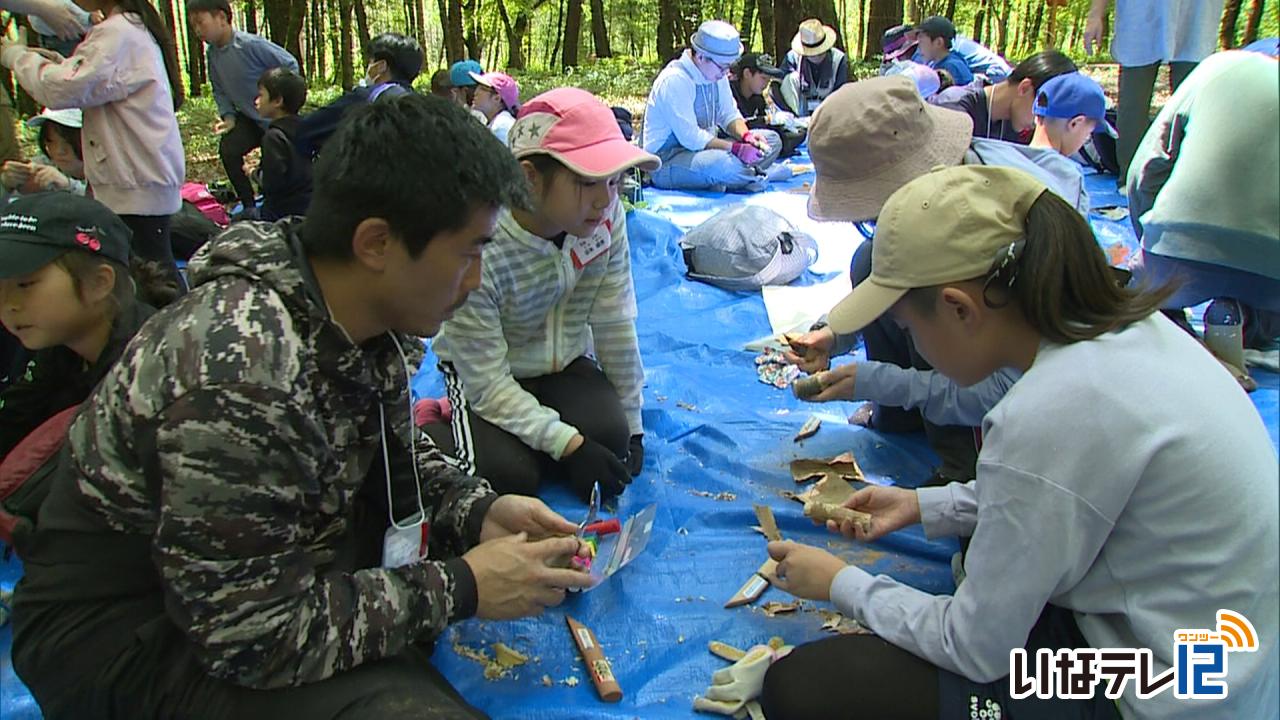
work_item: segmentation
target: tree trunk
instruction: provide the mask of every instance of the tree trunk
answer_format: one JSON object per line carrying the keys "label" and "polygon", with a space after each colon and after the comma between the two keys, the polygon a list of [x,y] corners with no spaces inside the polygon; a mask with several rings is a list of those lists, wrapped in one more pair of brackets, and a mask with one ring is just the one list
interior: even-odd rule
{"label": "tree trunk", "polygon": [[971,36],[974,41],[978,43],[983,43],[983,32],[986,19],[989,0],[980,0],[974,19]]}
{"label": "tree trunk", "polygon": [[557,66],[558,59],[561,57],[560,53],[564,36],[563,32],[565,8],[565,0],[559,0],[557,7],[557,11],[555,23],[553,27],[554,37],[554,43],[552,47],[552,53],[548,66],[553,67]]}
{"label": "tree trunk", "polygon": [[293,0],[290,6],[286,24],[284,42],[279,43],[297,59],[302,56],[301,47],[301,38],[303,23],[307,7],[307,0]]}
{"label": "tree trunk", "polygon": [[957,0],[948,0],[948,1],[944,15],[944,17],[950,18],[954,18],[956,14],[957,10]]}
{"label": "tree trunk", "polygon": [[448,63],[452,63],[466,59],[466,51],[464,41],[462,9],[461,0],[438,0],[441,13],[440,17],[444,32]]}
{"label": "tree trunk", "polygon": [[754,31],[756,0],[744,0],[740,22],[738,26],[741,34],[744,47],[749,49],[754,45]]}
{"label": "tree trunk", "polygon": [[371,42],[371,38],[368,19],[364,4],[364,0],[354,0],[353,5],[360,42],[361,54],[362,59],[367,54],[368,48]]}
{"label": "tree trunk", "polygon": [[[508,46],[508,57],[506,67],[511,70],[524,70],[526,66],[523,50],[524,35],[528,28],[528,19],[525,11],[521,10],[514,26],[505,7],[505,0],[497,0],[497,5],[500,17],[506,34]],[[523,20],[523,27],[520,26]]]}
{"label": "tree trunk", "polygon": [[858,51],[858,57],[867,58],[880,54],[880,49],[874,49],[869,46],[867,35],[868,0],[858,0],[859,4],[858,15],[858,39],[857,43]]}
{"label": "tree trunk", "polygon": [[780,62],[790,48],[792,39],[797,31],[799,24],[804,18],[800,17],[802,10],[798,0],[773,0],[773,40],[777,53],[776,57]]}
{"label": "tree trunk", "polygon": [[340,46],[339,50],[340,76],[341,85],[344,91],[348,91],[352,89],[355,83],[352,47],[353,38],[352,17],[354,0],[339,0],[339,13],[340,31],[339,38]]}
{"label": "tree trunk", "polygon": [[606,18],[604,0],[591,0],[591,23],[595,54],[597,58],[607,58],[612,56],[609,34]]}
{"label": "tree trunk", "polygon": [[1235,47],[1236,29],[1241,7],[1241,0],[1226,0],[1221,20],[1219,35],[1219,48],[1224,49],[1231,49]]}
{"label": "tree trunk", "polygon": [[206,58],[202,41],[190,23],[187,23],[188,73],[190,91],[188,97],[200,97],[203,92],[203,87],[207,77],[207,70],[205,64]]}
{"label": "tree trunk", "polygon": [[780,53],[774,32],[774,7],[773,0],[756,0],[759,27],[761,32],[761,43],[763,52],[770,55],[780,64],[782,60],[782,56],[786,52]]}
{"label": "tree trunk", "polygon": [[903,0],[870,0],[867,23],[865,48],[863,56],[863,60],[875,60],[882,52],[880,40],[886,30],[896,25],[901,24],[903,16]]}
{"label": "tree trunk", "polygon": [[1045,3],[1042,1],[1037,3],[1036,14],[1035,14],[1030,36],[1031,50],[1033,52],[1039,50],[1042,45],[1041,40],[1041,31],[1045,10]]}
{"label": "tree trunk", "polygon": [[920,6],[918,0],[906,0],[906,13],[907,17],[912,24],[919,23],[922,19]]}
{"label": "tree trunk", "polygon": [[1250,11],[1248,16],[1244,33],[1243,45],[1248,45],[1258,40],[1259,30],[1263,16],[1264,0],[1252,0]]}
{"label": "tree trunk", "polygon": [[1057,5],[1051,5],[1046,8],[1048,16],[1046,35],[1044,45],[1047,48],[1051,48],[1056,49],[1058,46],[1056,34],[1056,20],[1059,9]]}
{"label": "tree trunk", "polygon": [[581,32],[582,8],[582,0],[567,0],[567,9],[564,27],[562,62],[563,67],[575,67],[579,65],[579,51]]}
{"label": "tree trunk", "polygon": [[[678,0],[658,0],[657,52],[660,63],[665,63],[674,57],[676,53],[679,22]],[[768,0],[760,0],[764,3]]]}
{"label": "tree trunk", "polygon": [[251,34],[258,34],[258,15],[255,0],[247,0],[245,4],[245,31]]}
{"label": "tree trunk", "polygon": [[1010,10],[1010,0],[1002,0],[1000,13],[998,17],[997,31],[998,43],[998,53],[1003,56],[1007,56],[1008,50],[1008,34]]}
{"label": "tree trunk", "polygon": [[798,9],[796,20],[796,28],[789,29],[790,34],[787,39],[788,44],[798,28],[799,22],[809,18],[815,18],[819,20],[825,25],[834,29],[837,36],[836,47],[847,51],[846,42],[836,9],[834,0],[803,0]]}

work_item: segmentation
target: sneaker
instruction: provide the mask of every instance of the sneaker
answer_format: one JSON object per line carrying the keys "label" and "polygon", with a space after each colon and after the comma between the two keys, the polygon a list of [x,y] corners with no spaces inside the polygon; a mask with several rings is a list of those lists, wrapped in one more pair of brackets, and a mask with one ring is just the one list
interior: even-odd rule
{"label": "sneaker", "polygon": [[244,208],[241,212],[234,214],[230,217],[231,222],[234,223],[242,221],[256,221],[261,219],[260,210],[255,207],[253,208]]}

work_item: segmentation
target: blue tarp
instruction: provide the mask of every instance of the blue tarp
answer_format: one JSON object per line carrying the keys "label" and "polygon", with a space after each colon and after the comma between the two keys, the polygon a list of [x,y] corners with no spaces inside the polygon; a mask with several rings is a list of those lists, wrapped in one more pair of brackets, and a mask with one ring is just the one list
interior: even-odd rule
{"label": "blue tarp", "polygon": [[[751,606],[728,610],[721,606],[765,559],[764,539],[754,530],[753,502],[771,505],[785,537],[825,547],[872,572],[885,573],[932,593],[953,591],[949,562],[955,542],[928,542],[916,528],[869,545],[858,545],[815,529],[781,492],[796,489],[787,468],[793,457],[829,457],[852,450],[871,481],[914,487],[928,478],[935,459],[920,435],[886,435],[843,423],[854,404],[810,406],[757,381],[752,354],[739,350],[744,343],[771,332],[760,293],[734,293],[686,280],[678,242],[683,229],[746,197],[649,191],[646,198],[654,210],[632,212],[629,223],[640,315],[638,328],[647,377],[645,400],[646,463],[644,472],[618,502],[617,514],[627,516],[654,502],[660,507],[648,550],[599,589],[575,597],[540,618],[502,623],[473,620],[452,627],[441,639],[433,661],[468,699],[496,718],[552,719],[621,717],[670,718],[692,716],[691,699],[725,663],[707,653],[707,642],[717,639],[743,648],[779,635],[792,644],[823,637],[817,602],[797,613],[770,618]],[[594,629],[626,694],[621,703],[612,706],[598,701],[563,623],[567,612]],[[482,650],[499,640],[534,658],[508,678],[487,682],[481,665],[454,652],[454,642]],[[1,631],[0,716],[15,720],[38,717],[38,712],[8,667],[8,629]],[[1137,249],[1128,222],[1093,218],[1100,242],[1116,258]],[[1276,443],[1280,375],[1254,372],[1263,387],[1252,395]],[[1095,206],[1124,205],[1110,177],[1090,178],[1089,187]],[[576,522],[584,507],[562,487],[552,485],[543,498]],[[413,383],[418,396],[440,397],[443,387],[430,359]],[[774,205],[790,217],[803,211],[794,194],[781,192],[750,201]],[[816,437],[797,445],[791,438],[815,411],[827,420]],[[0,582],[11,584],[19,572],[14,562],[0,568]],[[756,604],[791,598],[772,588]],[[860,238],[850,227],[848,254]],[[791,181],[786,187],[797,188],[812,175]]]}

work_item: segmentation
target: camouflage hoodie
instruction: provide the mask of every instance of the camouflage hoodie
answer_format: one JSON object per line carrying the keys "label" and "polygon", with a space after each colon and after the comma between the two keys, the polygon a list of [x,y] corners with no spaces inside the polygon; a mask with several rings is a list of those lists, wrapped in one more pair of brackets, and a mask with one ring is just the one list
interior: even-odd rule
{"label": "camouflage hoodie", "polygon": [[[434,639],[450,622],[473,615],[477,602],[474,576],[459,556],[478,541],[480,523],[495,497],[486,482],[452,470],[429,440],[411,425],[405,360],[390,333],[355,347],[331,318],[298,242],[298,224],[238,224],[207,245],[192,261],[193,291],[157,315],[139,333],[69,431],[71,472],[42,510],[39,531],[114,532],[148,537],[169,616],[193,643],[210,674],[256,689],[291,686],[317,681],[372,660],[396,654],[410,642]],[[430,534],[430,561],[394,569],[378,567],[388,496],[379,405],[384,415],[397,520],[418,510],[407,438],[417,438],[416,458]],[[357,517],[370,508],[376,526],[372,561],[346,562]],[[397,339],[414,368],[422,353],[421,342],[403,335]]]}

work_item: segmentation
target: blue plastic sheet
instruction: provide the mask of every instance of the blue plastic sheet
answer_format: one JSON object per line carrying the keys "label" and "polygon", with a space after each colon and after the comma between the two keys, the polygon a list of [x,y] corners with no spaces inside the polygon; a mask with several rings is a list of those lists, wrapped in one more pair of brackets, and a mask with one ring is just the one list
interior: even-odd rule
{"label": "blue plastic sheet", "polygon": [[[873,572],[887,574],[932,593],[953,591],[949,560],[956,547],[953,541],[929,542],[916,528],[868,545],[858,545],[815,529],[780,492],[796,489],[787,466],[796,457],[824,458],[852,450],[871,481],[914,487],[928,478],[935,459],[920,435],[886,435],[845,424],[853,404],[812,406],[757,381],[752,355],[738,348],[770,331],[760,293],[734,293],[686,280],[678,242],[683,230],[735,202],[775,203],[784,214],[795,213],[795,196],[784,192],[812,179],[811,175],[791,180],[774,198],[648,191],[646,200],[657,210],[632,212],[629,225],[640,317],[638,329],[647,375],[645,398],[646,465],[643,473],[617,503],[616,514],[627,516],[654,502],[659,508],[648,550],[597,590],[576,596],[539,618],[502,623],[473,620],[453,626],[441,639],[433,661],[469,700],[498,719],[690,718],[692,697],[706,688],[712,672],[726,664],[706,651],[708,641],[718,640],[743,648],[779,635],[792,644],[822,638],[820,604],[808,603],[801,612],[769,618],[752,606],[726,610],[721,606],[765,559],[764,538],[750,528],[756,523],[751,503],[770,504],[786,537],[824,547]],[[599,702],[564,625],[566,612],[594,629],[626,694],[620,704]],[[39,711],[10,669],[8,627],[0,631],[0,717],[13,720],[39,719]],[[531,661],[504,679],[485,681],[481,664],[456,654],[454,643],[485,651],[498,640],[531,656]],[[1091,217],[1101,245],[1116,259],[1138,248],[1127,220],[1115,221]],[[1252,396],[1276,444],[1280,375],[1254,372],[1262,387]],[[441,397],[444,388],[430,356],[413,383],[418,397]],[[1125,204],[1110,177],[1091,177],[1089,188],[1095,207]],[[552,506],[577,521],[585,506],[555,483],[543,495]],[[791,438],[815,410],[825,419],[821,432],[799,445]],[[11,587],[21,572],[15,560],[0,566],[0,587]],[[754,605],[791,598],[772,588]],[[860,240],[851,228],[848,254]]]}

